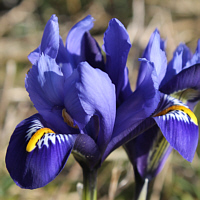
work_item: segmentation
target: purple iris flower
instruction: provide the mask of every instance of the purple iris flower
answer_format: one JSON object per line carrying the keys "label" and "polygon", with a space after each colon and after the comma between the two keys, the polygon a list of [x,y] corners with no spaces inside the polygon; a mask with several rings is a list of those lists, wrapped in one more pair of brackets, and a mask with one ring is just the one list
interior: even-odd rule
{"label": "purple iris flower", "polygon": [[[193,57],[189,48],[185,44],[180,44],[174,53],[173,59],[167,66],[167,61],[165,53],[165,42],[160,37],[159,32],[155,30],[143,55],[141,60],[141,65],[138,77],[136,90],[131,95],[130,91],[126,93],[126,98],[118,102],[118,106],[115,125],[112,137],[102,157],[102,161],[115,149],[121,145],[124,145],[130,159],[134,166],[135,172],[142,179],[151,179],[157,175],[163,166],[172,149],[176,150],[187,160],[191,162],[194,156],[198,141],[198,123],[196,117],[192,111],[199,100],[200,95],[199,84],[199,78],[200,48],[200,41]],[[126,145],[123,144],[129,141]]]}
{"label": "purple iris flower", "polygon": [[172,149],[176,150],[187,160],[191,162],[194,156],[198,142],[198,124],[197,119],[192,111],[200,98],[200,63],[200,41],[198,44],[195,54],[193,55],[187,46],[183,44],[179,45],[174,53],[174,56],[167,66],[167,61],[165,53],[165,42],[160,37],[158,30],[155,30],[151,37],[149,42],[144,52],[139,71],[136,89],[117,109],[115,124],[111,139],[102,157],[102,161],[115,149],[123,145],[134,168],[136,183],[136,189],[135,196],[137,199],[141,195],[147,195],[148,182],[159,173],[163,166]]}
{"label": "purple iris flower", "polygon": [[94,19],[90,16],[88,16],[76,24],[70,31],[67,37],[65,46],[59,34],[58,19],[54,14],[46,25],[40,46],[28,56],[32,66],[26,77],[25,84],[26,89],[38,113],[24,120],[18,124],[11,137],[7,151],[6,158],[6,166],[12,178],[19,187],[32,189],[41,187],[47,184],[55,178],[64,167],[71,152],[77,153],[83,157],[86,161],[86,165],[90,169],[99,167],[101,163],[101,158],[110,140],[113,130],[116,113],[116,99],[118,104],[125,99],[131,93],[126,65],[126,61],[130,47],[128,35],[123,25],[116,19],[111,20],[104,37],[104,50],[106,54],[106,63],[104,63],[100,48],[94,38],[90,35],[89,31],[93,26]]}
{"label": "purple iris flower", "polygon": [[139,175],[143,180],[146,179],[150,180],[156,176],[161,170],[166,160],[173,149],[177,150],[185,159],[191,162],[194,156],[198,142],[198,122],[196,117],[192,111],[194,107],[200,98],[200,65],[198,64],[200,60],[199,41],[196,52],[193,56],[189,48],[185,44],[180,44],[175,51],[173,58],[167,66],[166,56],[164,51],[165,43],[160,37],[158,30],[155,30],[151,37],[143,55],[143,59],[141,59],[141,64],[137,83],[137,87],[139,87],[145,72],[146,65],[150,65],[152,66],[157,77],[156,81],[158,85],[158,90],[160,94],[160,101],[157,107],[150,117],[145,120],[142,125],[138,126],[141,130],[146,124],[146,131],[134,140],[131,141],[125,145],[125,148],[132,163],[133,163],[136,176]]}

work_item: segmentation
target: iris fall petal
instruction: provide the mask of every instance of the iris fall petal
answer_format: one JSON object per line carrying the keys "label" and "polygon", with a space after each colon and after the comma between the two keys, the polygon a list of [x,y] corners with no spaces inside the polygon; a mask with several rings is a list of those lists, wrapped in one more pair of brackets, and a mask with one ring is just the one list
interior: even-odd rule
{"label": "iris fall petal", "polygon": [[175,100],[174,104],[163,111],[157,114],[153,117],[166,139],[174,149],[178,151],[185,159],[191,162],[194,156],[198,142],[198,123],[196,117],[193,113],[188,107],[177,100]]}
{"label": "iris fall petal", "polygon": [[[6,165],[9,172],[16,184],[23,188],[33,189],[44,186],[54,179],[60,172],[63,168],[73,147],[76,135],[66,135],[58,134],[54,133],[51,129],[47,128],[45,122],[39,114],[35,114],[21,122],[16,128],[12,136],[11,137],[6,156]],[[41,135],[37,136],[39,131]],[[28,149],[28,143],[30,147]]]}

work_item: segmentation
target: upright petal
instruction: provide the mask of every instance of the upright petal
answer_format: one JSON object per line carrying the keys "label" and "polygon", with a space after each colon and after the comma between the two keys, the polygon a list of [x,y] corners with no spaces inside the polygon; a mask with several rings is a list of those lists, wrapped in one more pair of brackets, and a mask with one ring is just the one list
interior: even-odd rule
{"label": "upright petal", "polygon": [[74,119],[74,124],[78,125],[79,129],[82,130],[84,129],[86,125],[94,115],[97,115],[99,119],[100,128],[97,140],[97,143],[101,151],[103,150],[109,141],[111,136],[114,124],[115,118],[116,107],[115,98],[116,100],[114,86],[106,73],[102,72],[101,70],[92,68],[87,62],[82,62],[69,78],[65,81],[65,90],[68,91],[65,95],[65,105],[67,113]]}
{"label": "upright petal", "polygon": [[102,53],[101,54],[101,50],[98,44],[94,38],[93,38],[89,32],[85,32],[85,34],[83,36],[81,44],[81,49],[82,61],[87,61],[92,67],[102,69],[100,70],[105,71],[105,65]]}
{"label": "upright petal", "polygon": [[116,97],[118,101],[118,99],[120,92],[124,86],[125,82],[127,82],[128,77],[127,79],[128,74],[126,69],[125,71],[128,54],[131,47],[131,46],[128,34],[125,28],[122,23],[118,20],[116,19],[112,19],[109,23],[108,29],[106,31],[104,37],[104,44],[103,48],[106,54],[106,71],[114,84],[115,84],[116,90]]}
{"label": "upright petal", "polygon": [[[157,77],[156,73],[151,62],[147,62],[146,69],[146,74],[143,81],[133,94],[117,109],[116,119],[113,134],[111,140],[108,145],[102,159],[103,161],[113,150],[129,141],[137,136],[142,133],[140,126],[138,129],[137,127],[146,120],[145,125],[141,128],[144,130],[149,127],[151,127],[154,123],[149,117],[154,113],[160,101],[160,94],[158,90]],[[145,60],[141,62],[146,62]]]}
{"label": "upright petal", "polygon": [[166,51],[165,50],[166,45],[164,40],[160,38],[159,34],[160,36],[160,34],[158,29],[156,28],[154,32],[152,34],[149,40],[148,44],[143,53],[143,56],[141,57],[148,59],[146,60],[150,60],[151,53],[153,44],[155,42],[155,38],[156,39],[160,40],[160,48],[162,51]]}
{"label": "upright petal", "polygon": [[158,76],[159,83],[161,83],[161,82],[165,75],[167,67],[167,60],[165,52],[161,47],[161,40],[159,32],[155,32],[155,37],[154,37],[151,49],[150,55],[150,59],[149,61],[154,63],[154,66]]}
{"label": "upright petal", "polygon": [[68,126],[63,120],[62,115],[62,111],[64,108],[64,89],[63,91],[64,83],[64,79],[63,74],[60,67],[56,64],[55,60],[51,58],[47,55],[41,55],[37,65],[33,65],[26,77],[25,86],[34,105],[38,111],[44,118],[47,121],[51,124],[61,132],[68,130]]}
{"label": "upright petal", "polygon": [[39,60],[38,63],[31,68],[26,77],[26,85],[25,83],[26,88],[29,93],[30,97],[37,109],[42,108],[46,107],[45,106],[44,104],[55,105],[62,105],[63,103],[63,92],[64,80],[63,75],[60,68],[56,63],[54,59],[52,59],[48,56],[42,55]]}
{"label": "upright petal", "polygon": [[58,53],[56,58],[56,62],[57,64],[68,63],[69,61],[69,59],[67,57],[67,51],[63,43],[63,41],[60,35],[59,40],[59,46]]}
{"label": "upright petal", "polygon": [[196,103],[200,98],[200,81],[199,83],[200,77],[200,64],[196,64],[188,68],[183,69],[182,71],[175,76],[173,78],[160,88],[160,92],[161,91],[166,94],[171,94],[176,93],[177,98],[184,102],[185,103]]}
{"label": "upright petal", "polygon": [[[158,80],[159,84],[160,84],[165,75],[167,67],[167,61],[165,53],[163,47],[163,42],[160,37],[160,35],[157,29],[156,29],[152,35],[148,44],[143,55],[143,58],[145,58],[151,62],[153,62],[158,78]],[[140,66],[140,68],[138,76],[137,85],[138,85],[142,82],[145,72],[144,73],[145,67],[142,66],[147,64],[143,62],[142,62]]]}
{"label": "upright petal", "polygon": [[46,123],[39,114],[35,114],[21,122],[16,128],[12,136],[11,137],[6,156],[6,165],[9,172],[12,178],[18,186],[24,188],[33,189],[45,186],[57,176],[63,168],[73,147],[76,135],[66,135],[56,134],[53,130],[49,129]]}
{"label": "upright petal", "polygon": [[128,98],[132,93],[132,92],[129,80],[128,73],[128,68],[126,68],[128,67],[124,68],[124,78],[123,85],[120,91],[117,101],[117,107],[121,105],[127,98],[128,100]]}
{"label": "upright petal", "polygon": [[198,40],[197,47],[195,52],[192,58],[192,59],[187,62],[186,67],[187,68],[193,65],[198,64],[200,63],[200,40]]}
{"label": "upright petal", "polygon": [[54,15],[52,15],[50,19],[47,23],[45,27],[41,43],[41,47],[40,48],[41,53],[45,54],[51,57],[52,58],[56,58],[58,52],[59,46],[59,33],[58,18]]}
{"label": "upright petal", "polygon": [[60,38],[59,43],[59,47],[58,54],[56,58],[56,62],[61,68],[64,78],[65,79],[66,79],[72,74],[74,66],[73,68],[72,63],[69,62],[68,54],[67,53],[67,49],[65,48],[61,37]]}
{"label": "upright petal", "polygon": [[173,57],[171,61],[169,63],[167,67],[167,70],[164,78],[161,84],[161,87],[167,82],[174,76],[180,72],[186,65],[186,64],[191,58],[192,54],[189,48],[184,44],[180,44],[176,49],[173,55]]}
{"label": "upright petal", "polygon": [[66,45],[69,61],[74,67],[75,69],[81,61],[83,61],[82,58],[83,55],[81,53],[81,44],[84,34],[88,31],[93,27],[93,23],[94,19],[89,15],[75,25],[73,26],[68,35],[66,41]]}
{"label": "upright petal", "polygon": [[57,15],[52,15],[45,27],[41,43],[41,45],[27,56],[29,60],[33,65],[36,64],[39,58],[42,53],[47,55],[51,57],[52,58],[56,58],[58,52],[59,46],[59,31],[58,18],[55,16]]}

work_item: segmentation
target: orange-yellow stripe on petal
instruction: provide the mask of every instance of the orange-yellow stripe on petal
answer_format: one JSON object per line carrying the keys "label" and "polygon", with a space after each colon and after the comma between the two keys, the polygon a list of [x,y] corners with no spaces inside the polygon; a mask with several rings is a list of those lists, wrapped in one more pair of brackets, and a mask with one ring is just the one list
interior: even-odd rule
{"label": "orange-yellow stripe on petal", "polygon": [[159,116],[165,115],[166,114],[172,111],[177,110],[183,111],[185,113],[189,116],[196,125],[198,125],[198,121],[195,115],[189,108],[179,105],[174,105],[162,111],[155,115],[154,116],[154,117]]}
{"label": "orange-yellow stripe on petal", "polygon": [[26,147],[26,151],[29,152],[31,152],[35,147],[39,139],[41,139],[43,135],[49,133],[54,133],[54,134],[56,133],[51,130],[52,129],[46,128],[42,128],[37,131],[35,133],[30,139]]}
{"label": "orange-yellow stripe on petal", "polygon": [[62,112],[62,116],[64,120],[65,123],[66,121],[67,125],[68,125],[73,128],[79,129],[78,128],[78,126],[76,125],[74,125],[73,119],[71,117],[66,111],[66,109],[63,109]]}

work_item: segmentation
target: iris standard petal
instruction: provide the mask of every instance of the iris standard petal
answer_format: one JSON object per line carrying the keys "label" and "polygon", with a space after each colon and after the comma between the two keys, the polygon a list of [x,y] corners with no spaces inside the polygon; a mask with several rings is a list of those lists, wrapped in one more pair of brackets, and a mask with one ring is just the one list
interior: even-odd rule
{"label": "iris standard petal", "polygon": [[63,168],[73,147],[76,135],[65,135],[57,134],[53,131],[47,127],[45,122],[39,114],[35,114],[21,122],[16,128],[10,140],[6,156],[6,166],[12,178],[18,186],[24,188],[33,189],[45,186],[57,176]]}
{"label": "iris standard petal", "polygon": [[167,67],[167,70],[164,79],[162,80],[161,87],[166,83],[174,76],[180,72],[186,65],[187,62],[191,59],[192,55],[192,53],[188,47],[184,44],[180,44],[176,49],[173,55],[173,57],[171,61],[169,63]]}
{"label": "iris standard petal", "polygon": [[47,55],[41,55],[37,65],[33,65],[26,77],[25,86],[34,105],[38,111],[42,115],[44,119],[54,126],[55,129],[62,133],[62,132],[69,131],[69,128],[62,118],[62,111],[64,108],[64,96],[63,92],[64,84],[64,79],[63,74],[60,67],[56,64],[55,60],[51,58]]}
{"label": "iris standard petal", "polygon": [[[133,94],[117,109],[116,119],[113,134],[110,142],[109,143],[105,153],[102,159],[103,161],[113,150],[127,142],[137,136],[141,132],[137,132],[141,129],[140,128],[136,131],[132,131],[148,118],[154,113],[160,101],[160,94],[158,90],[157,78],[156,71],[155,73],[154,68],[150,62],[147,62],[146,69],[146,74],[143,81]],[[147,121],[148,125],[147,127],[151,126],[155,122]],[[145,60],[141,62],[146,62]]]}
{"label": "iris standard petal", "polygon": [[162,169],[165,163],[165,162],[173,148],[171,147],[160,131],[159,127],[155,124],[154,126],[143,133],[133,140],[132,140],[125,145],[125,149],[128,155],[131,162],[134,166],[144,181],[146,177],[150,180],[156,176]]}
{"label": "iris standard petal", "polygon": [[105,72],[105,65],[102,53],[101,54],[101,50],[98,44],[94,38],[93,38],[89,32],[85,32],[85,34],[83,36],[81,43],[81,49],[82,61],[87,61],[92,67],[101,69],[101,70]]}
{"label": "iris standard petal", "polygon": [[183,52],[181,50],[180,52],[176,52],[174,56],[172,61],[169,64],[167,68],[167,71],[165,76],[163,80],[162,79],[161,88],[162,86],[162,85],[169,81],[172,77],[179,73],[182,69],[182,56]]}
{"label": "iris standard petal", "polygon": [[59,47],[58,54],[56,58],[56,63],[60,66],[65,79],[66,79],[72,74],[73,70],[74,66],[73,68],[72,63],[69,62],[69,58],[66,56],[68,56],[67,51],[67,49],[65,48],[61,37],[60,36],[59,43]]}
{"label": "iris standard petal", "polygon": [[60,35],[59,38],[59,46],[58,53],[56,59],[56,63],[59,65],[63,63],[68,63],[69,62],[67,56],[67,51],[63,43],[63,41]]}
{"label": "iris standard petal", "polygon": [[[159,84],[160,84],[165,75],[167,67],[167,61],[165,53],[163,49],[163,42],[160,37],[160,35],[157,29],[156,29],[152,35],[148,44],[143,55],[143,58],[145,58],[151,62],[153,62],[158,78],[158,80]],[[146,68],[142,66],[147,64],[143,62],[142,62],[140,66],[137,83],[138,86],[142,81],[144,76],[143,74],[145,69]]]}
{"label": "iris standard petal", "polygon": [[167,60],[165,52],[161,49],[161,40],[160,35],[157,31],[155,34],[155,36],[152,45],[150,55],[150,61],[154,63],[154,66],[158,76],[159,83],[161,82],[165,75],[167,67]]}
{"label": "iris standard petal", "polygon": [[40,49],[41,53],[48,55],[52,58],[56,58],[58,52],[59,46],[59,32],[58,17],[57,19],[56,15],[52,15],[50,19],[47,23],[45,27],[41,43],[41,45]]}
{"label": "iris standard petal", "polygon": [[94,19],[89,15],[73,26],[68,35],[66,41],[66,45],[69,61],[74,67],[75,69],[82,60],[82,56],[85,56],[81,54],[81,44],[84,34],[88,31],[93,27],[93,23]]}
{"label": "iris standard petal", "polygon": [[130,39],[126,30],[122,23],[118,20],[116,19],[112,19],[109,23],[108,29],[106,31],[104,37],[104,44],[103,48],[106,54],[106,71],[114,84],[115,84],[116,90],[116,97],[118,101],[119,94],[122,89],[123,88],[128,76],[127,71],[123,69],[126,68],[126,64],[129,51],[131,47]]}
{"label": "iris standard petal", "polygon": [[59,31],[58,18],[55,16],[57,15],[52,15],[45,27],[41,43],[41,45],[27,56],[29,60],[33,65],[36,64],[39,58],[42,53],[47,55],[51,57],[52,58],[56,58],[57,54],[58,54],[59,44]]}
{"label": "iris standard petal", "polygon": [[166,43],[165,45],[165,40],[160,39],[162,38],[159,39],[160,36],[159,36],[160,34],[158,29],[156,28],[154,32],[152,34],[149,40],[148,44],[143,53],[143,56],[141,57],[148,59],[146,60],[150,60],[150,58],[153,42],[154,44],[155,36],[156,38],[157,36],[160,41],[160,49],[163,51],[165,51]]}
{"label": "iris standard petal", "polygon": [[56,63],[55,60],[46,55],[41,55],[41,56],[37,64],[38,65],[33,65],[26,77],[26,79],[25,86],[29,94],[32,101],[36,107],[38,109],[42,109],[46,107],[45,104],[52,105],[62,105],[64,80],[64,78],[60,68]]}
{"label": "iris standard petal", "polygon": [[193,112],[185,105],[176,99],[174,99],[165,95],[163,102],[167,102],[168,106],[160,112],[156,113],[153,118],[154,118],[157,124],[161,130],[166,139],[174,149],[178,151],[185,159],[191,162],[194,156],[198,142],[198,124],[197,119]]}
{"label": "iris standard petal", "polygon": [[195,52],[191,60],[188,61],[185,67],[187,68],[193,65],[200,63],[200,40],[198,40],[197,47]]}
{"label": "iris standard petal", "polygon": [[183,70],[175,76],[173,78],[160,88],[160,91],[166,94],[171,94],[177,92],[178,98],[185,103],[187,103],[187,101],[192,102],[196,102],[200,97],[200,81],[199,83],[200,77],[200,64],[197,64]]}
{"label": "iris standard petal", "polygon": [[99,145],[99,148],[104,149],[110,139],[114,125],[116,108],[116,103],[115,90],[114,86],[106,73],[102,72],[101,70],[92,68],[87,62],[82,62],[69,78],[65,81],[65,90],[68,91],[65,95],[65,107],[67,112],[74,120],[74,124],[78,125],[79,129],[83,130],[93,115],[97,115],[99,119],[99,132],[97,140],[97,144]]}
{"label": "iris standard petal", "polygon": [[[182,51],[182,69],[185,67],[189,60],[191,60],[192,56],[192,53],[190,49],[184,44],[180,44],[176,49],[173,55],[173,59],[176,53],[177,54],[178,53],[179,55]],[[174,67],[175,68],[176,68],[175,64]]]}
{"label": "iris standard petal", "polygon": [[124,68],[124,79],[123,83],[124,83],[119,94],[117,101],[117,107],[121,105],[125,100],[126,102],[126,100],[132,93],[132,92],[129,80],[128,73],[128,68],[126,68],[128,67]]}

